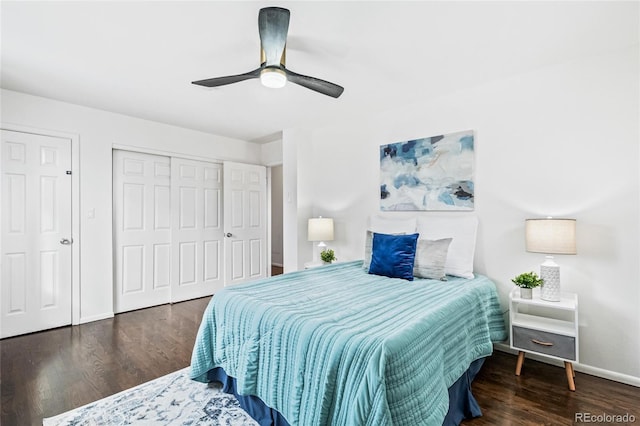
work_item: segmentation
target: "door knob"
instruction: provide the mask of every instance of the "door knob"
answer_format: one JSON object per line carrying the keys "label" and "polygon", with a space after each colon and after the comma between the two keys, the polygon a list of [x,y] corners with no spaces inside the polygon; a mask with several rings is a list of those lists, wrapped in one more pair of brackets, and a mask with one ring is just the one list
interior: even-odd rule
{"label": "door knob", "polygon": [[225,236],[229,238],[231,238],[233,236],[232,233],[226,233]]}
{"label": "door knob", "polygon": [[68,245],[72,244],[72,240],[64,238],[60,240],[60,244],[64,245]]}

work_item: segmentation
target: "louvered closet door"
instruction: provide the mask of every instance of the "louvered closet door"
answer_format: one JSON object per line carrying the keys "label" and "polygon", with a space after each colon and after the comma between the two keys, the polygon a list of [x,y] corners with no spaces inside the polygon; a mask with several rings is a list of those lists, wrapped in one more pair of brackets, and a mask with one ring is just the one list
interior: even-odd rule
{"label": "louvered closet door", "polygon": [[170,302],[171,252],[171,161],[168,157],[118,150],[113,150],[114,258],[116,268],[115,281],[114,309],[116,313],[157,305]]}
{"label": "louvered closet door", "polygon": [[1,212],[0,253],[0,338],[71,324],[72,258],[71,249],[71,174],[66,173],[71,170],[71,141],[68,139],[2,130],[1,135],[0,160],[0,196]]}
{"label": "louvered closet door", "polygon": [[172,285],[171,298],[173,302],[211,295],[223,286],[222,264],[223,252],[222,203],[222,165],[213,163],[174,158],[172,158],[172,206],[173,210],[172,233]]}

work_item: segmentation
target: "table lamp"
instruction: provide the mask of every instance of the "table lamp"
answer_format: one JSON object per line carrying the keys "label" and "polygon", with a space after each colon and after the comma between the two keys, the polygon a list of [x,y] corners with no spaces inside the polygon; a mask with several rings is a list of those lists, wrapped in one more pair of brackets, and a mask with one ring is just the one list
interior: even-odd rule
{"label": "table lamp", "polygon": [[310,218],[308,221],[308,241],[319,242],[317,246],[321,249],[324,249],[326,246],[325,241],[332,241],[334,238],[334,224],[332,218],[327,218],[319,217],[317,218]]}
{"label": "table lamp", "polygon": [[525,235],[526,251],[530,252],[547,254],[545,261],[540,265],[540,277],[543,281],[540,295],[541,299],[549,301],[561,301],[560,276],[560,267],[554,262],[553,254],[568,254],[572,255],[576,254],[576,219],[559,219],[550,217],[541,219],[527,219],[525,222]]}

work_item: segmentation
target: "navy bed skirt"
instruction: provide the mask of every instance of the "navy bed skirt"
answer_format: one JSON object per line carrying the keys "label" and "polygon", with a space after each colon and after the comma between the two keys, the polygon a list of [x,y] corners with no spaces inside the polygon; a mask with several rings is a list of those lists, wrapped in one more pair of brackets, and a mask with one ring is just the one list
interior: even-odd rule
{"label": "navy bed skirt", "polygon": [[[484,362],[485,358],[481,358],[471,363],[469,368],[449,389],[449,410],[442,425],[459,425],[462,420],[482,416],[481,410],[471,391],[471,384]],[[264,404],[261,399],[255,396],[249,396],[239,395],[236,390],[236,380],[232,377],[228,376],[222,368],[216,368],[208,372],[208,380],[220,382],[223,386],[222,390],[226,393],[231,393],[235,395],[243,409],[262,426],[290,426],[285,418],[277,411]]]}

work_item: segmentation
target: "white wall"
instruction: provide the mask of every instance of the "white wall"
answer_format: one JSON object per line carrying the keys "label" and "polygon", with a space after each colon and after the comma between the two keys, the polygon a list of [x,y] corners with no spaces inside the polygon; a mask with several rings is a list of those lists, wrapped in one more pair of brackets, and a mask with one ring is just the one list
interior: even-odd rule
{"label": "white wall", "polygon": [[[577,256],[557,256],[556,261],[561,265],[563,290],[578,292],[580,303],[580,369],[640,385],[640,266],[639,112],[638,98],[640,69],[637,46],[607,55],[548,67],[439,98],[391,110],[362,121],[345,123],[305,132],[302,136],[288,140],[285,133],[285,159],[288,142],[308,151],[306,155],[297,155],[297,187],[299,214],[297,229],[301,229],[312,214],[334,217],[336,229],[332,246],[340,260],[362,259],[367,216],[379,212],[379,146],[388,143],[470,129],[476,132],[475,156],[476,213],[480,221],[475,264],[476,271],[495,280],[505,309],[508,292],[512,289],[510,278],[523,271],[537,270],[544,256],[524,251],[524,218],[548,216],[577,218],[578,252]],[[310,260],[307,242],[299,238],[298,265]]]}
{"label": "white wall", "polygon": [[306,129],[284,129],[282,143],[283,159],[283,247],[284,269],[285,273],[302,269],[311,253],[311,244],[307,240],[307,219],[311,216],[313,189],[310,183],[312,175],[304,171],[308,162],[312,161],[310,141],[313,133]]}
{"label": "white wall", "polygon": [[263,165],[268,166],[282,165],[282,139],[278,139],[278,140],[263,144],[260,145],[261,157],[261,161]]}
{"label": "white wall", "polygon": [[[89,108],[6,90],[1,90],[1,123],[18,125],[47,130],[52,130],[79,135],[80,167],[80,236],[79,240],[81,264],[80,295],[80,321],[84,322],[107,317],[113,315],[112,208],[112,171],[111,152],[114,145],[186,155],[215,160],[231,160],[257,164],[261,163],[261,151],[259,145],[225,137],[213,135]],[[89,220],[87,212],[95,208],[95,218]]]}

